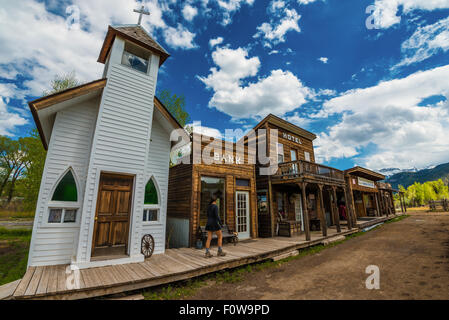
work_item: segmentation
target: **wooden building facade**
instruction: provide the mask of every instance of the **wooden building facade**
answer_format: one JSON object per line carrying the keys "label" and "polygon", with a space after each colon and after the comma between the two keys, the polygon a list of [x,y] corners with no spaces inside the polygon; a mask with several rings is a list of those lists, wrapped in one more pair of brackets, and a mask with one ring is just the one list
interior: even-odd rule
{"label": "wooden building facade", "polygon": [[[393,193],[398,192],[397,190],[393,190],[390,184],[382,182],[385,178],[385,176],[381,174],[358,166],[347,170],[345,172],[346,185],[349,190],[351,204],[354,209],[355,215],[356,218],[377,217],[385,215],[390,215],[395,213],[395,207],[393,197]],[[401,206],[403,212],[405,208],[402,204],[402,195],[401,198]]]}
{"label": "wooden building facade", "polygon": [[[327,235],[327,228],[334,227],[340,232],[340,219],[337,208],[339,201],[345,201],[347,197],[343,172],[337,169],[315,163],[315,157],[313,145],[316,135],[273,115],[269,115],[253,129],[260,134],[259,130],[265,129],[266,152],[272,159],[271,165],[256,163],[259,233],[259,237],[290,236],[300,233],[305,233],[306,239],[310,239],[310,230],[321,230],[323,234]],[[251,138],[245,138],[245,145],[251,145]],[[352,220],[348,218],[348,227],[352,226]],[[268,168],[271,174],[265,173]],[[277,142],[271,141],[277,137]],[[351,214],[350,209],[347,216]]]}
{"label": "wooden building facade", "polygon": [[[325,237],[329,228],[334,228],[340,233],[343,225],[350,230],[357,225],[357,219],[394,213],[393,192],[390,185],[378,182],[385,179],[383,175],[364,168],[356,167],[344,172],[334,168],[316,163],[313,144],[316,135],[271,114],[263,120],[246,136],[232,146],[232,155],[224,155],[225,141],[215,140],[216,145],[211,147],[209,138],[203,139],[200,150],[194,150],[195,143],[190,145],[189,164],[179,164],[170,169],[169,183],[167,232],[168,240],[172,247],[184,247],[193,246],[198,238],[198,228],[206,224],[206,212],[208,203],[213,195],[218,196],[218,204],[221,218],[230,229],[239,233],[239,239],[245,239],[258,237],[291,236],[303,233],[308,241],[311,231],[321,231]],[[201,157],[208,153],[215,160],[207,165]],[[192,140],[201,139],[201,135],[193,134]],[[236,150],[243,147],[243,155],[238,155]],[[200,158],[200,162],[195,162],[195,154]],[[239,225],[239,221],[245,221],[244,226]],[[242,212],[241,206],[248,212]],[[247,162],[250,157],[253,161]]]}
{"label": "wooden building facade", "polygon": [[[233,152],[231,156],[225,153],[225,142],[219,139],[214,139],[198,134],[193,134],[191,139],[201,141],[201,150],[191,150],[189,157],[189,164],[177,164],[170,169],[169,180],[167,233],[167,239],[171,247],[193,247],[198,237],[198,230],[200,226],[205,227],[207,220],[207,208],[213,195],[217,197],[217,204],[222,222],[228,226],[230,230],[237,232],[240,240],[258,237],[256,207],[256,189],[255,166],[247,163],[248,152],[246,147],[242,155],[237,153],[235,144],[231,143]],[[214,163],[195,163],[195,153],[208,153]]]}

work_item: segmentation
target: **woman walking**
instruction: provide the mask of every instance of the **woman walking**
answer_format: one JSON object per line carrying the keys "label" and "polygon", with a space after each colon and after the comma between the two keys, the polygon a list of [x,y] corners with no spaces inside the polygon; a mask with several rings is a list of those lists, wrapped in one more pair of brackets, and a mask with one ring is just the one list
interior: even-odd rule
{"label": "woman walking", "polygon": [[205,228],[208,233],[208,236],[206,244],[206,251],[205,258],[210,258],[213,256],[210,252],[210,246],[213,234],[215,232],[218,238],[218,251],[217,256],[224,256],[227,254],[222,251],[222,223],[219,216],[218,211],[218,206],[216,205],[217,197],[213,196],[209,204],[207,211],[207,223]]}

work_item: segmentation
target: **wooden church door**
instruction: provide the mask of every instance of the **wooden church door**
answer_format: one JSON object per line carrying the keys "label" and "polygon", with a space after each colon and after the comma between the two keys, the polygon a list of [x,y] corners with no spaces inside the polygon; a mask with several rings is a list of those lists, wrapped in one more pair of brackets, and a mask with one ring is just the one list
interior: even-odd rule
{"label": "wooden church door", "polygon": [[132,198],[133,184],[134,177],[129,176],[101,173],[100,180],[95,221],[92,256],[117,255],[123,255],[127,254],[127,247],[130,222]]}

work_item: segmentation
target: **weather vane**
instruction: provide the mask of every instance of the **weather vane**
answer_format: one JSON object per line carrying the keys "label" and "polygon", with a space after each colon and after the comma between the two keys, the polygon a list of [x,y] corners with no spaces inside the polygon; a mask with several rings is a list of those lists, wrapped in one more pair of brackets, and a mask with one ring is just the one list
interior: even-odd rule
{"label": "weather vane", "polygon": [[138,10],[134,9],[134,12],[139,13],[139,16],[138,25],[141,25],[142,20],[142,16],[145,15],[150,15],[150,12],[147,10],[145,10],[145,6],[143,4],[140,10]]}

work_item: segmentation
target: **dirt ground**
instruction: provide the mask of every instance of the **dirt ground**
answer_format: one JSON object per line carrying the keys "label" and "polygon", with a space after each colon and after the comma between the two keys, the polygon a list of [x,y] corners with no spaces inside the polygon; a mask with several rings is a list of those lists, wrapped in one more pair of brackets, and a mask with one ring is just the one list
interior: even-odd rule
{"label": "dirt ground", "polygon": [[[242,282],[232,284],[224,283],[219,285],[211,284],[198,290],[188,299],[222,299],[226,300],[241,299],[363,299],[449,299],[449,213],[421,213],[411,213],[410,217],[395,223],[386,224],[377,229],[333,247],[324,250],[319,253],[288,262],[275,269],[269,268],[262,271],[247,274]],[[365,272],[368,265],[377,265],[380,270],[380,290],[366,290],[365,282],[368,276]]]}

